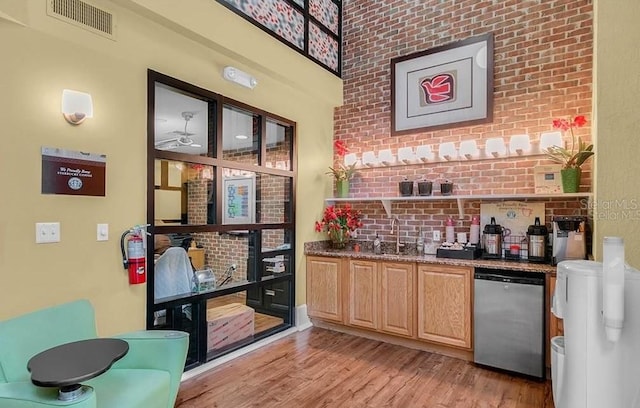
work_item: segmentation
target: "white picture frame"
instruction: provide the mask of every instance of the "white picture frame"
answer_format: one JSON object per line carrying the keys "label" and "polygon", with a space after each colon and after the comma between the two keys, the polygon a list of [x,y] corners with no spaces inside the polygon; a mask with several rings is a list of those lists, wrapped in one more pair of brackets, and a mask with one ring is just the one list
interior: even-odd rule
{"label": "white picture frame", "polygon": [[255,223],[255,175],[251,176],[239,176],[225,177],[223,180],[223,203],[222,220],[223,224],[251,224]]}

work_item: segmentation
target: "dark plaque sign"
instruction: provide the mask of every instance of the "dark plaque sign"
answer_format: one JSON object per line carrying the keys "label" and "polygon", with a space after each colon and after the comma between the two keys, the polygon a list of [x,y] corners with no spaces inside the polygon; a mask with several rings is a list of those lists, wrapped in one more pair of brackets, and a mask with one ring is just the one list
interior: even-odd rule
{"label": "dark plaque sign", "polygon": [[88,153],[49,147],[42,147],[42,194],[60,194],[94,196],[105,196],[106,155]]}

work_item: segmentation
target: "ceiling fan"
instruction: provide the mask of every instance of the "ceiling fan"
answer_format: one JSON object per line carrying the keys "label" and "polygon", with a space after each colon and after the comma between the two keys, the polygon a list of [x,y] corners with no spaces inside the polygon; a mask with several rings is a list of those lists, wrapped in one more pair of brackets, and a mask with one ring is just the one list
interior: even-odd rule
{"label": "ceiling fan", "polygon": [[181,147],[189,147],[198,148],[203,147],[199,144],[195,143],[191,136],[195,135],[195,133],[191,133],[187,131],[187,127],[190,120],[192,119],[196,112],[185,111],[181,113],[181,115],[185,121],[184,130],[176,130],[169,133],[178,136],[173,138],[163,140],[155,142],[155,148],[162,150],[168,150],[175,149]]}

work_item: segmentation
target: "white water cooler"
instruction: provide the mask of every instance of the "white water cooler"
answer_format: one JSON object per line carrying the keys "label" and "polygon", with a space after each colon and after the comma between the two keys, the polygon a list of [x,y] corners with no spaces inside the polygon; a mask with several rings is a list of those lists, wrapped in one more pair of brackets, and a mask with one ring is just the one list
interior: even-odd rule
{"label": "white water cooler", "polygon": [[558,264],[556,287],[552,304],[552,312],[559,318],[564,319],[564,336],[552,338],[552,383],[555,408],[640,408],[640,271],[624,265],[624,248],[621,237],[606,237],[604,242],[603,263],[583,260],[565,261]]}

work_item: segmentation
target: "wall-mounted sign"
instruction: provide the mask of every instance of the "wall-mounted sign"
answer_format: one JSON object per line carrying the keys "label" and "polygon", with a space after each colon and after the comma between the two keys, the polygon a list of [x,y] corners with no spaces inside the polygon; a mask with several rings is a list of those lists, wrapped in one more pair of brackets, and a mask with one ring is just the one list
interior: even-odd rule
{"label": "wall-mounted sign", "polygon": [[57,194],[99,196],[105,196],[106,154],[96,154],[50,147],[42,147],[42,194]]}

